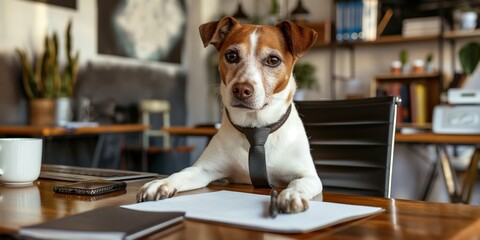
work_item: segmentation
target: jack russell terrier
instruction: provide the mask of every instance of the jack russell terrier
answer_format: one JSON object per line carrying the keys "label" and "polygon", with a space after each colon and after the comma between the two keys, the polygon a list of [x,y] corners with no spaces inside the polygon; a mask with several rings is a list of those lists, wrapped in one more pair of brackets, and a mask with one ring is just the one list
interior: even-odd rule
{"label": "jack russell terrier", "polygon": [[[157,200],[173,197],[179,192],[205,187],[212,181],[224,178],[236,183],[249,184],[256,186],[286,188],[278,195],[277,202],[279,212],[291,213],[305,211],[308,207],[308,200],[322,192],[322,184],[316,172],[310,152],[309,144],[303,124],[293,103],[293,97],[297,86],[292,72],[295,62],[311,48],[317,36],[315,31],[297,25],[289,21],[283,21],[274,26],[264,26],[241,24],[233,17],[226,17],[218,21],[203,24],[199,27],[201,38],[205,47],[211,44],[219,51],[219,70],[221,77],[220,92],[224,110],[220,129],[210,142],[199,158],[193,165],[164,179],[148,182],[138,191],[137,202]],[[251,142],[252,135],[265,135],[258,143]],[[267,129],[265,133],[247,133],[258,129]]]}

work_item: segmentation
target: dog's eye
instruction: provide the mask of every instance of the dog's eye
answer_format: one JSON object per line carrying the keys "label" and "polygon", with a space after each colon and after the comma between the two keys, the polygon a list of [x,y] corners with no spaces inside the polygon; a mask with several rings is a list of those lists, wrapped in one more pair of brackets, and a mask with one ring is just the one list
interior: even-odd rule
{"label": "dog's eye", "polygon": [[267,57],[264,62],[265,65],[272,67],[276,67],[276,66],[280,65],[281,61],[279,57],[275,56],[272,55],[272,56]]}
{"label": "dog's eye", "polygon": [[239,57],[237,52],[233,50],[230,50],[225,53],[225,58],[228,63],[238,63],[239,61]]}

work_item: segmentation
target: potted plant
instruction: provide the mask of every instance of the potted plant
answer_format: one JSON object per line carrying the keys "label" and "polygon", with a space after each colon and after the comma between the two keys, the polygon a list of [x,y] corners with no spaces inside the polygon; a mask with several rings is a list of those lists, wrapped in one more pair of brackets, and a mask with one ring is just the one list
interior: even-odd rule
{"label": "potted plant", "polygon": [[478,42],[466,42],[461,48],[459,52],[459,60],[465,75],[471,75],[474,71],[480,59],[480,43]]}
{"label": "potted plant", "polygon": [[22,71],[23,86],[26,94],[29,99],[29,121],[31,125],[52,125],[54,122],[54,100],[56,88],[59,82],[57,56],[57,52],[56,52],[58,43],[56,34],[55,33],[51,37],[46,35],[44,42],[44,53],[31,64],[25,51],[17,49],[16,52],[20,59]]}
{"label": "potted plant", "polygon": [[61,124],[72,120],[73,118],[72,99],[78,71],[79,59],[79,52],[77,51],[74,56],[72,53],[72,42],[71,31],[72,23],[73,22],[69,21],[65,33],[65,47],[66,63],[60,76],[60,82],[56,94],[56,108],[55,119],[57,124]]}
{"label": "potted plant", "polygon": [[[66,107],[62,106],[56,106],[56,99],[69,98],[73,95],[73,89],[78,69],[79,53],[72,57],[71,53],[71,38],[70,34],[71,26],[71,20],[68,24],[66,34],[66,45],[67,63],[62,73],[60,74],[58,62],[58,38],[55,31],[51,36],[47,35],[44,40],[44,50],[43,54],[32,62],[30,62],[25,50],[15,49],[20,61],[22,73],[23,86],[26,94],[29,99],[29,108],[30,112],[29,119],[31,125],[52,125],[59,120],[54,118],[65,114],[60,112]],[[71,103],[69,103],[68,111],[71,111]],[[72,118],[70,113],[69,118]]]}
{"label": "potted plant", "polygon": [[295,100],[304,100],[305,90],[313,88],[316,84],[316,80],[314,75],[315,71],[315,67],[311,64],[307,63],[296,63],[293,70],[293,74],[295,78],[298,87],[294,97]]}
{"label": "potted plant", "polygon": [[434,54],[430,53],[426,55],[425,60],[425,69],[427,73],[432,73],[434,72],[433,59],[433,55]]}
{"label": "potted plant", "polygon": [[404,49],[402,50],[401,50],[399,58],[401,63],[401,72],[405,74],[410,72],[410,67],[408,61],[408,51]]}

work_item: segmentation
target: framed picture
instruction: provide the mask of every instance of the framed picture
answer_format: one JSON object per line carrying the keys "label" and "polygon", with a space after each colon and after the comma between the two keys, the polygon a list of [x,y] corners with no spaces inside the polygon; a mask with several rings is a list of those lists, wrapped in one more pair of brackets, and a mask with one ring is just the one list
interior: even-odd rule
{"label": "framed picture", "polygon": [[183,47],[187,19],[186,8],[184,0],[146,0],[142,1],[126,0],[98,0],[98,54],[114,55],[144,60],[177,63],[181,63],[181,58]]}
{"label": "framed picture", "polygon": [[76,9],[77,7],[77,0],[31,0],[29,1],[40,2],[44,3],[58,6],[72,9]]}

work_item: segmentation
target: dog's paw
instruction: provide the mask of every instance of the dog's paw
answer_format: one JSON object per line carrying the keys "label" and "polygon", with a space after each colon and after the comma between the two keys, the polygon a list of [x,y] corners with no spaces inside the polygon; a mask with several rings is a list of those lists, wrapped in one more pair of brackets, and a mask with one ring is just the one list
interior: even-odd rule
{"label": "dog's paw", "polygon": [[309,202],[307,197],[302,193],[295,190],[289,189],[284,189],[279,195],[277,200],[278,206],[280,212],[289,213],[294,213],[301,212],[307,210],[309,206]]}
{"label": "dog's paw", "polygon": [[170,184],[164,180],[155,180],[150,182],[149,182],[142,186],[140,190],[138,192],[136,197],[137,201],[138,202],[153,201],[160,200],[173,197],[177,195],[177,189],[174,187],[170,186]]}

